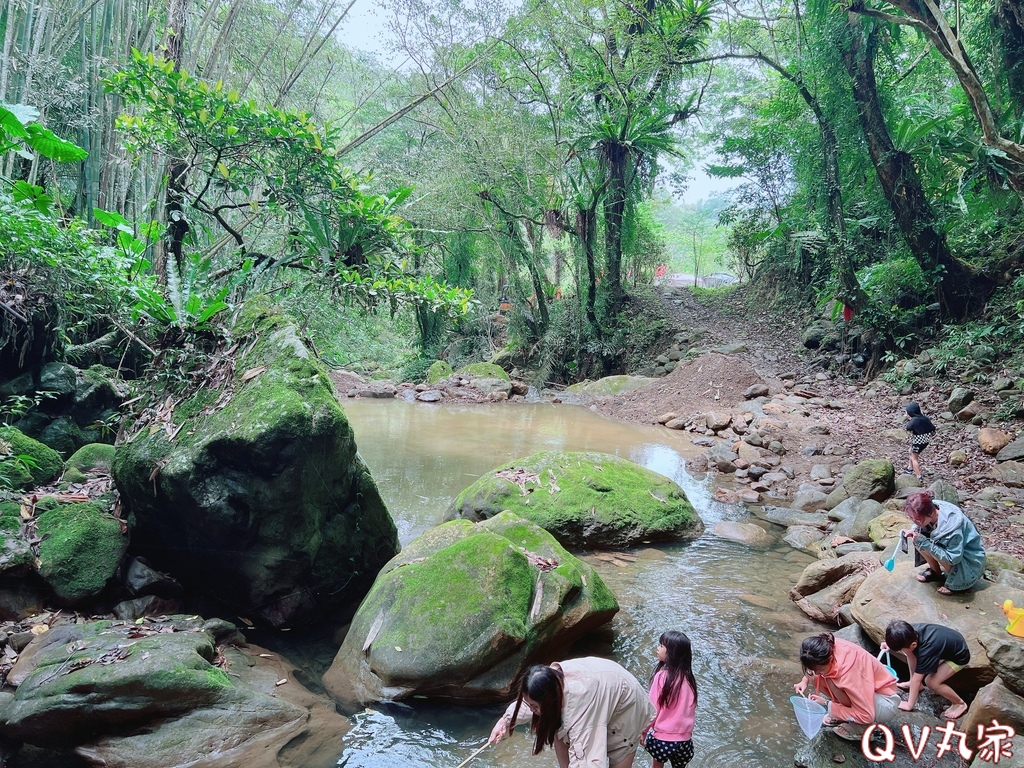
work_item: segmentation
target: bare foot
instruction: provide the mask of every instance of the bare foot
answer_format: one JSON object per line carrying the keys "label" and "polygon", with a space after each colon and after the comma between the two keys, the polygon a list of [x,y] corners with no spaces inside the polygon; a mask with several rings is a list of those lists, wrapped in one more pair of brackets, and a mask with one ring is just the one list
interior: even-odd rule
{"label": "bare foot", "polygon": [[907,682],[899,682],[897,683],[897,687],[902,690],[909,690],[910,686],[910,681],[905,681]]}
{"label": "bare foot", "polygon": [[968,707],[965,702],[961,702],[958,704],[954,704],[948,708],[942,713],[942,717],[946,719],[953,720],[960,718],[967,712]]}
{"label": "bare foot", "polygon": [[937,593],[944,595],[951,595],[954,593],[944,585],[937,588]]}

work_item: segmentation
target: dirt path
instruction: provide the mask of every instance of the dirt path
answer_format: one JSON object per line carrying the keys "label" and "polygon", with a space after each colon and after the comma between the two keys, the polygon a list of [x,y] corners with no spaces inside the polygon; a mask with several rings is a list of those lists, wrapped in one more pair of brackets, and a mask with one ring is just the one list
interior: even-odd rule
{"label": "dirt path", "polygon": [[[979,449],[975,427],[940,418],[953,383],[922,378],[912,392],[900,394],[884,381],[854,382],[822,369],[814,355],[799,343],[806,318],[796,315],[780,316],[748,306],[745,287],[713,300],[698,299],[687,288],[663,288],[660,299],[679,332],[694,339],[686,356],[670,374],[630,393],[596,401],[597,410],[615,418],[650,424],[663,423],[669,414],[682,421],[700,444],[740,447],[740,457],[750,463],[757,456],[788,477],[767,488],[738,472],[737,489],[758,489],[764,502],[786,505],[802,490],[832,491],[847,466],[869,458],[891,458],[899,474],[908,461],[904,406],[916,400],[937,425],[938,433],[922,459],[926,484],[945,479],[958,489],[965,509],[982,532],[988,547],[1024,557],[1024,490],[1001,487],[993,491],[994,482],[985,476],[995,462]],[[705,427],[708,412],[728,412],[741,420],[749,419],[765,439],[762,449],[743,444],[744,437],[729,430],[715,434]],[[744,392],[755,384],[768,385],[769,397],[763,401],[745,401]],[[966,453],[967,463],[954,469],[947,460],[951,452],[958,449]],[[785,448],[779,458],[764,448],[774,441]],[[714,352],[733,344],[727,355]],[[1013,425],[999,425],[1015,436]]]}

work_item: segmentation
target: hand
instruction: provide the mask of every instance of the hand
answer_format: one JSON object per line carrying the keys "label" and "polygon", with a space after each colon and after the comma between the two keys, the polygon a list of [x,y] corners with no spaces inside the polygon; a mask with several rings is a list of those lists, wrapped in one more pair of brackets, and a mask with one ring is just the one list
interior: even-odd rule
{"label": "hand", "polygon": [[898,706],[899,709],[903,711],[912,711],[914,707],[909,701],[902,701]]}
{"label": "hand", "polygon": [[905,538],[911,541],[915,540],[919,534],[919,532],[914,530],[904,531]]}
{"label": "hand", "polygon": [[807,678],[806,677],[794,685],[794,689],[797,694],[803,695],[805,691],[808,684]]}
{"label": "hand", "polygon": [[880,650],[883,651],[888,652],[889,648],[886,642],[883,641],[880,645]]}
{"label": "hand", "polygon": [[510,718],[506,715],[502,715],[493,727],[488,740],[488,744],[494,745],[499,743],[510,734]]}
{"label": "hand", "polygon": [[812,701],[819,704],[827,706],[829,700],[824,697],[817,694],[813,694],[808,698]]}

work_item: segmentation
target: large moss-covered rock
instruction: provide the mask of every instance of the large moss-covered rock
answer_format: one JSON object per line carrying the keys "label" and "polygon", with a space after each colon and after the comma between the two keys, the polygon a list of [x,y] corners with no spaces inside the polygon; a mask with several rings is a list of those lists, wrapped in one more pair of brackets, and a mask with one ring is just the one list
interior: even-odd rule
{"label": "large moss-covered rock", "polygon": [[586,381],[574,384],[566,388],[567,392],[592,396],[610,396],[627,393],[651,383],[656,379],[640,376],[616,375],[602,378],[595,381]]}
{"label": "large moss-covered rock", "polygon": [[886,459],[869,459],[859,463],[847,472],[843,479],[843,486],[849,496],[883,501],[895,492],[895,472],[892,462]]}
{"label": "large moss-covered rock", "polygon": [[492,363],[484,362],[480,362],[464,366],[457,371],[457,373],[471,378],[486,379],[500,379],[506,381],[510,381],[509,375],[499,366]]}
{"label": "large moss-covered rock", "polygon": [[329,693],[346,707],[383,699],[402,699],[417,695],[437,696],[467,701],[506,701],[515,677],[523,667],[568,646],[584,633],[609,621],[619,608],[614,597],[591,567],[571,555],[542,529],[508,512],[477,524],[462,520],[446,523],[416,539],[386,566],[356,615],[343,644],[323,681]]}
{"label": "large moss-covered rock", "polygon": [[504,510],[509,510],[545,528],[565,545],[575,548],[628,546],[643,541],[688,539],[697,537],[703,530],[703,524],[680,486],[664,477],[624,459],[594,452],[542,452],[509,463],[487,473],[463,491],[448,510],[447,519],[462,518],[477,521],[486,519]]}
{"label": "large moss-covered rock", "polygon": [[427,383],[435,384],[452,375],[453,371],[452,367],[448,362],[441,360],[436,360],[429,368],[426,373],[425,379]]}
{"label": "large moss-covered rock", "polygon": [[243,640],[227,623],[180,616],[139,625],[105,621],[55,627],[32,642],[23,652],[7,681],[18,687],[13,699],[4,708],[0,735],[51,749],[73,749],[91,764],[122,768],[174,767],[272,768],[334,765],[341,750],[339,736],[347,727],[327,700],[308,693],[295,678],[293,668],[262,649],[230,645]]}
{"label": "large moss-covered rock", "polygon": [[0,485],[7,484],[17,489],[48,482],[58,475],[63,466],[63,461],[59,453],[46,445],[24,434],[15,427],[0,427]]}
{"label": "large moss-covered rock", "polygon": [[112,471],[131,519],[133,547],[158,569],[171,574],[188,588],[209,594],[243,615],[279,626],[321,619],[333,608],[361,599],[379,570],[398,550],[397,531],[369,471],[358,456],[354,436],[323,367],[312,356],[285,317],[253,307],[239,319],[238,333],[250,332],[254,345],[236,364],[229,391],[205,390],[180,403],[173,412],[174,429],[145,430],[133,441],[118,448]]}
{"label": "large moss-covered rock", "polygon": [[120,521],[108,514],[106,502],[100,502],[59,504],[39,515],[37,523],[37,532],[40,539],[39,547],[38,572],[63,604],[74,606],[99,595],[114,576],[128,545],[128,538],[122,531]]}

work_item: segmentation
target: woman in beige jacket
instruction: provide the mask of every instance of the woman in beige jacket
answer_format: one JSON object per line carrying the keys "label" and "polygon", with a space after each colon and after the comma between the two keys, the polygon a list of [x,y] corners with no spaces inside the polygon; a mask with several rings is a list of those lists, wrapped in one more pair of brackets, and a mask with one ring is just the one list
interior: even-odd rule
{"label": "woman in beige jacket", "polygon": [[533,754],[539,754],[547,745],[554,748],[560,768],[631,768],[642,733],[653,722],[655,711],[645,689],[635,677],[615,662],[597,657],[588,657],[555,663],[549,666],[538,665],[528,668],[522,679],[518,696],[494,726],[488,740],[494,745],[510,734],[515,726],[529,721],[536,737]]}

